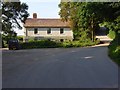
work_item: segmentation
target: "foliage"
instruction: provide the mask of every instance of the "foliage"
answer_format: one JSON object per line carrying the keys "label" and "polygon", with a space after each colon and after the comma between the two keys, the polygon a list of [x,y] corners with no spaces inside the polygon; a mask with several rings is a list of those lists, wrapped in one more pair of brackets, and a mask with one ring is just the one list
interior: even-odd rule
{"label": "foliage", "polygon": [[93,43],[90,39],[81,39],[79,40],[70,42],[70,47],[81,47],[92,46],[100,43],[100,41],[96,39]]}
{"label": "foliage", "polygon": [[107,36],[112,39],[116,38],[115,37],[115,31],[111,30],[109,30]]}
{"label": "foliage", "polygon": [[60,47],[63,48],[76,47],[80,47],[91,46],[96,44],[100,42],[96,40],[96,42],[92,42],[91,40],[87,40],[83,41],[84,40],[78,41],[71,41],[59,42],[44,40],[38,40],[40,41],[36,41],[22,42],[20,43],[21,49],[26,49],[39,48],[56,48]]}
{"label": "foliage", "polygon": [[61,7],[60,13],[59,13],[63,21],[70,21],[70,24],[72,29],[74,33],[75,40],[79,39],[81,37],[85,38],[89,39],[88,38],[92,39],[93,42],[95,38],[94,35],[95,37],[95,30],[99,30],[99,26],[98,24],[105,20],[106,18],[107,20],[106,16],[107,18],[109,14],[110,17],[109,13],[110,13],[109,9],[110,9],[107,4],[98,2],[86,2],[88,3],[84,2],[61,2],[59,5],[60,9]]}
{"label": "foliage", "polygon": [[2,39],[5,45],[6,48],[7,44],[7,43],[9,39],[13,38],[17,38],[16,35],[17,37],[17,32],[16,34],[14,30],[13,29],[13,28],[17,28],[21,29],[22,28],[20,24],[21,23],[25,23],[25,21],[29,15],[27,11],[28,9],[28,8],[27,4],[19,2],[7,2],[3,1],[5,2],[1,2],[2,8],[0,10],[1,15],[2,13],[1,17],[2,15],[2,20],[0,20],[0,22],[2,25],[2,32],[3,36],[2,34]]}
{"label": "foliage", "polygon": [[108,28],[108,33],[107,33],[110,38],[114,39],[116,35],[118,32],[119,30],[120,32],[120,17],[119,15],[116,19],[111,22],[104,22],[104,26]]}
{"label": "foliage", "polygon": [[27,4],[19,2],[2,2],[2,30],[4,34],[11,34],[11,31],[14,32],[12,29],[14,28],[12,27],[16,28],[20,28],[21,29],[22,28],[20,24],[21,21],[23,24],[29,15],[27,11],[28,9],[28,8]]}
{"label": "foliage", "polygon": [[23,36],[17,36],[16,38],[21,42],[23,42]]}
{"label": "foliage", "polygon": [[3,47],[6,47],[4,48],[8,47],[8,41],[11,39],[16,38],[16,35],[11,36],[11,34],[6,35],[2,34],[1,33],[2,37]]}
{"label": "foliage", "polygon": [[52,41],[45,40],[41,40],[39,41],[31,41],[23,43],[20,43],[21,49],[26,49],[39,48],[51,48],[60,47],[60,43],[59,43]]}
{"label": "foliage", "polygon": [[116,23],[115,24],[117,25],[113,26],[115,33],[115,38],[114,39],[109,46],[109,55],[119,66],[120,64],[120,16],[118,16],[116,20],[115,18]]}
{"label": "foliage", "polygon": [[109,52],[108,52],[110,57],[114,60],[112,61],[115,61],[119,66],[120,64],[120,43],[118,46],[118,44],[115,40],[111,42],[111,45],[109,45]]}
{"label": "foliage", "polygon": [[108,22],[113,22],[120,14],[120,2],[61,2],[59,5],[60,9],[60,13],[59,13],[63,21],[69,21],[70,23],[70,25],[74,33],[74,37],[76,41],[77,40],[82,37],[87,38],[87,39],[90,38],[93,42],[95,38],[94,35],[95,37],[95,31],[98,30],[99,30],[99,24],[105,21]]}

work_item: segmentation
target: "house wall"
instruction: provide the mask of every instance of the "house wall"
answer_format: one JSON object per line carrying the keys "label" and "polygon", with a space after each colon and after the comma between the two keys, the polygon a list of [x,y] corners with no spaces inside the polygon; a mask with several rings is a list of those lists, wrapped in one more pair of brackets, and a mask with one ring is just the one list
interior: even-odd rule
{"label": "house wall", "polygon": [[38,28],[38,33],[36,34],[34,34],[34,28],[27,28],[26,27],[25,32],[26,37],[40,37],[49,38],[56,39],[60,39],[73,40],[73,34],[72,30],[69,29],[71,28],[64,28],[64,33],[62,34],[60,34],[60,28],[51,28],[51,32],[52,33],[48,34],[47,33],[48,28]]}

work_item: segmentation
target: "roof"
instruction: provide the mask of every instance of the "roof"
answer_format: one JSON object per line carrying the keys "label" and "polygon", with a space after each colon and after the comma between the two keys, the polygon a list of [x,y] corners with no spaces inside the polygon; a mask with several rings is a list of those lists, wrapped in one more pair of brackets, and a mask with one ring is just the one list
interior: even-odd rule
{"label": "roof", "polygon": [[47,27],[67,27],[65,28],[70,27],[68,22],[64,22],[60,19],[49,19],[45,18],[47,19],[36,18],[38,19],[34,18],[28,18],[25,22],[24,27],[28,28],[26,27],[30,28],[31,26],[31,28],[36,27],[44,27],[42,28]]}

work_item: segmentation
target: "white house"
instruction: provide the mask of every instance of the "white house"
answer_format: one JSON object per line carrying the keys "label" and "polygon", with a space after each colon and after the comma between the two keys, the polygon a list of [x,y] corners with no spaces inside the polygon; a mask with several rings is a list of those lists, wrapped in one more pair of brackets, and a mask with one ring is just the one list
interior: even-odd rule
{"label": "white house", "polygon": [[25,30],[24,28],[25,32],[25,40],[28,40],[29,38],[40,39],[45,39],[56,40],[65,41],[63,40],[68,40],[72,41],[73,39],[73,31],[71,30],[68,22],[64,22],[60,20],[62,19],[50,19],[44,18],[46,19],[38,18],[37,19],[37,14],[35,13],[33,13],[33,18],[28,18],[25,23],[24,26]]}

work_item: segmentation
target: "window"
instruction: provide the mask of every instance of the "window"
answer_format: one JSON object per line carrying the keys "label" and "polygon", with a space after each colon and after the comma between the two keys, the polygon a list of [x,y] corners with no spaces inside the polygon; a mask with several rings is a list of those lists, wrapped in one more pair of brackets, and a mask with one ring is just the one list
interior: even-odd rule
{"label": "window", "polygon": [[65,40],[61,39],[59,40],[62,42]]}
{"label": "window", "polygon": [[34,28],[34,34],[37,34],[38,33],[38,29],[36,28]]}
{"label": "window", "polygon": [[64,32],[63,28],[60,28],[60,34],[63,34]]}
{"label": "window", "polygon": [[50,34],[51,32],[51,28],[49,28],[48,27],[47,34]]}

